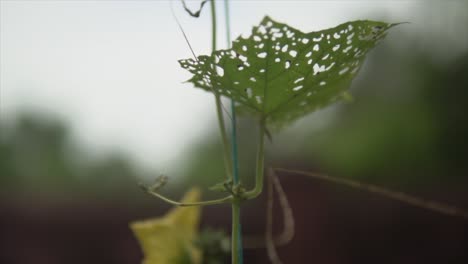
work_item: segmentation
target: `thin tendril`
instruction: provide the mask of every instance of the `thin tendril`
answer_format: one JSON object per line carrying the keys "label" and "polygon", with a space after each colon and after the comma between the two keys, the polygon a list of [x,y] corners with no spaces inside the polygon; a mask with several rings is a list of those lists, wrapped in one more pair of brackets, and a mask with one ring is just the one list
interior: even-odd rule
{"label": "thin tendril", "polygon": [[[231,103],[231,116],[232,114],[231,123],[231,150],[233,169],[233,181],[234,185],[239,185],[241,181],[240,180],[238,169],[239,167],[237,141],[237,128],[235,107],[235,103],[232,97],[230,101]],[[227,47],[231,49],[231,38],[230,19],[229,4],[228,0],[224,0],[224,4],[226,31],[226,35]],[[238,252],[233,252],[233,254],[238,254],[239,264],[243,264],[243,256],[242,233],[242,226],[239,220],[239,226],[237,230],[238,234]],[[238,217],[240,218],[240,206],[239,209],[239,213]]]}
{"label": "thin tendril", "polygon": [[327,181],[370,192],[376,194],[414,206],[443,214],[462,217],[468,220],[468,212],[460,208],[442,203],[434,201],[427,200],[401,192],[389,190],[385,188],[370,184],[362,183],[358,181],[329,176],[329,175],[315,173],[297,170],[293,170],[281,168],[274,168],[274,170],[292,173],[307,176],[318,179]]}
{"label": "thin tendril", "polygon": [[[195,53],[193,47],[192,47],[187,35],[186,34],[181,24],[174,11],[173,5],[173,1],[170,1],[170,3],[171,13],[179,28],[182,33],[185,40],[193,56],[195,61],[199,62],[198,58]],[[222,108],[225,113],[230,120],[234,120],[233,119],[229,112],[226,108],[222,102],[220,102]],[[210,90],[211,89],[214,94],[215,92],[214,88],[210,86]],[[184,5],[184,9],[185,7],[185,2],[183,1],[182,2]],[[201,6],[203,7],[203,2]],[[201,10],[197,11],[200,12],[200,11]],[[191,14],[190,11],[189,14]]]}
{"label": "thin tendril", "polygon": [[163,195],[159,193],[154,190],[152,190],[141,184],[140,183],[140,188],[141,188],[146,192],[151,195],[156,197],[170,204],[177,206],[185,207],[188,206],[204,206],[220,204],[229,202],[232,200],[232,196],[228,196],[221,198],[213,200],[210,200],[192,203],[182,203],[166,197]]}
{"label": "thin tendril", "polygon": [[200,5],[199,10],[198,10],[195,12],[191,11],[186,5],[185,1],[183,0],[181,0],[181,1],[186,12],[193,17],[199,18],[197,17],[199,17],[202,10],[204,6],[209,0],[205,0],[200,3]]}

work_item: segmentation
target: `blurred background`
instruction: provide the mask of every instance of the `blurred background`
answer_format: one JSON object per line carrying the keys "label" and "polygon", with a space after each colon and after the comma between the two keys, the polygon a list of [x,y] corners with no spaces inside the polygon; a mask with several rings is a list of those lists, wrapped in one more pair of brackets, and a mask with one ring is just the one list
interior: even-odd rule
{"label": "blurred background", "polygon": [[[0,264],[51,263],[138,263],[142,257],[137,242],[128,227],[130,221],[161,215],[171,207],[143,193],[137,186],[138,181],[149,181],[162,174],[170,177],[164,193],[175,199],[194,184],[203,187],[205,199],[220,196],[206,189],[223,178],[223,164],[212,95],[183,83],[190,76],[178,66],[177,60],[191,55],[166,1],[28,1],[0,0]],[[331,27],[350,20],[367,19],[409,23],[393,29],[382,43],[370,53],[365,65],[351,87],[354,103],[339,103],[300,120],[291,127],[275,134],[267,146],[267,166],[322,172],[338,177],[353,179],[468,209],[468,31],[468,2],[463,1],[238,1],[230,1],[233,37],[248,33],[266,15],[306,32]],[[288,173],[278,173],[295,215],[296,235],[291,243],[278,250],[285,263],[468,263],[468,220],[443,215],[360,191]],[[211,41],[209,5],[197,20],[185,14],[179,1],[173,1],[173,8],[197,54],[209,54]],[[239,119],[239,132],[242,181],[251,187],[254,167],[256,125],[252,120]],[[258,200],[244,204],[243,227],[246,235],[263,234],[265,225],[265,199],[262,195]],[[211,227],[230,232],[230,207],[222,206],[203,208],[202,227]],[[245,251],[246,263],[269,263],[264,249]],[[225,48],[223,2],[218,0],[219,46]],[[281,210],[275,206],[275,230],[281,231]],[[186,1],[193,11],[199,7],[199,1]]]}

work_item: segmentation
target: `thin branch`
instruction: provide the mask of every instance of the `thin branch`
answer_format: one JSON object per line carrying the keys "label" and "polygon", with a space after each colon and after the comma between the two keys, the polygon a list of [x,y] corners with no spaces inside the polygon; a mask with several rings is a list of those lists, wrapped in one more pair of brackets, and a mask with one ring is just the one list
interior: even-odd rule
{"label": "thin branch", "polygon": [[273,215],[274,193],[273,187],[274,177],[273,170],[270,168],[268,171],[267,197],[267,206],[266,223],[266,227],[265,240],[268,258],[272,264],[283,264],[277,253],[275,243],[273,237]]}
{"label": "thin branch", "polygon": [[[268,173],[269,177],[267,179],[272,182],[273,185],[278,196],[283,216],[283,229],[281,233],[273,237],[274,246],[276,247],[283,246],[289,243],[292,239],[294,237],[295,229],[294,219],[292,209],[285,193],[282,187],[278,177],[273,169],[269,168]],[[255,236],[253,237],[247,237],[245,243],[245,247],[253,249],[258,248],[265,248],[266,246],[264,237]],[[267,211],[267,218],[269,213]]]}

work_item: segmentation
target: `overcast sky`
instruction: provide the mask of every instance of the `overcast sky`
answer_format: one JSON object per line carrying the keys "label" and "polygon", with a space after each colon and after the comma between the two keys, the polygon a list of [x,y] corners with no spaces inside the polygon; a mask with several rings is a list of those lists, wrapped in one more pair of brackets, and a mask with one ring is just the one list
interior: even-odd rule
{"label": "overcast sky", "polygon": [[[57,115],[69,123],[78,142],[94,150],[103,150],[114,148],[126,151],[138,162],[150,168],[167,167],[180,158],[189,143],[200,138],[215,125],[214,97],[183,82],[190,76],[178,66],[177,60],[192,56],[171,14],[169,1],[113,1],[109,0],[93,1],[14,1],[1,0],[0,27],[0,65],[1,119],[10,118],[25,108]],[[385,16],[392,21],[409,21],[420,4],[412,1],[235,1],[231,2],[232,36],[249,33],[252,26],[258,24],[265,14],[306,32],[331,27],[346,21],[360,19],[380,19]],[[204,54],[210,52],[211,38],[209,4],[198,19],[190,18],[183,12],[179,1],[174,1],[174,8],[197,54]],[[223,1],[218,1],[219,47],[225,47]],[[200,1],[189,1],[188,5],[194,9],[198,7]]]}

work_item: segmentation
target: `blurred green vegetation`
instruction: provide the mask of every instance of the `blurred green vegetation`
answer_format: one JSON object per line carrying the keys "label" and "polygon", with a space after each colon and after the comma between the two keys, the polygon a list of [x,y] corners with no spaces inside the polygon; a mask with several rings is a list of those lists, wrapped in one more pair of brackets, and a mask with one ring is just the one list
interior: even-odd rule
{"label": "blurred green vegetation", "polygon": [[[441,66],[430,61],[427,54],[415,52],[411,48],[406,51],[393,50],[388,47],[375,55],[365,76],[355,85],[360,89],[356,92],[357,104],[343,106],[337,119],[329,128],[309,138],[308,150],[318,156],[328,170],[358,176],[382,175],[396,177],[409,181],[413,180],[412,174],[425,175],[425,180],[436,179],[440,174],[444,177],[464,177],[467,171],[468,147],[465,138],[468,133],[468,107],[466,103],[468,82],[468,53],[447,65]],[[405,66],[387,62],[405,57],[408,62]],[[375,90],[383,90],[379,95]]]}
{"label": "blurred green vegetation", "polygon": [[[136,184],[139,174],[129,161],[127,157],[120,153],[110,153],[102,156],[92,155],[74,143],[66,126],[61,120],[52,117],[30,112],[25,112],[13,120],[1,122],[2,131],[0,138],[0,181],[2,194],[12,196],[26,196],[38,194],[45,197],[58,195],[72,199],[77,197],[98,198],[116,196],[128,199],[137,192],[141,193]],[[136,186],[130,189],[129,186]]]}

